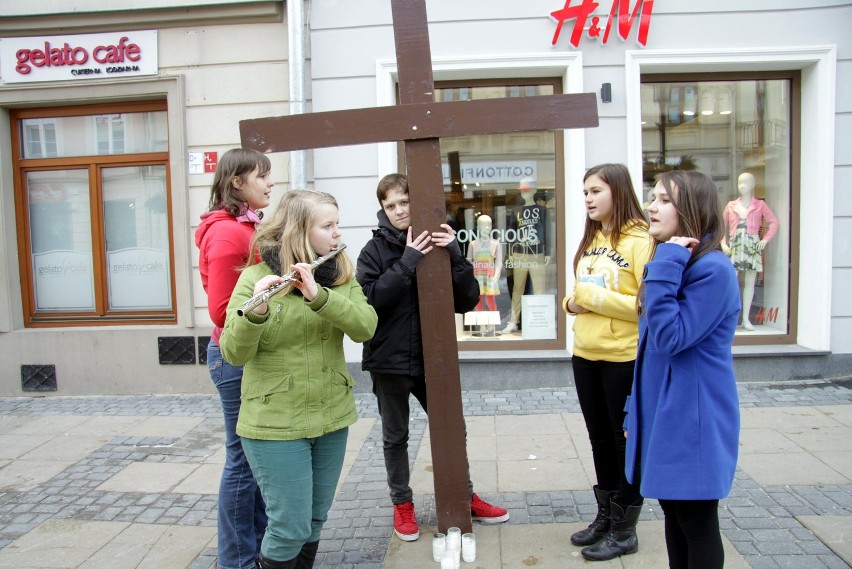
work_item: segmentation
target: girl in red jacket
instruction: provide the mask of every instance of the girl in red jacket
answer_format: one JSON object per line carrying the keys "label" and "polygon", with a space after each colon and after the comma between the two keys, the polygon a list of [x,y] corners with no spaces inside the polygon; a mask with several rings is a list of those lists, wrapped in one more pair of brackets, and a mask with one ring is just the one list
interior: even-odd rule
{"label": "girl in red jacket", "polygon": [[218,549],[217,566],[221,569],[242,569],[254,567],[267,523],[264,503],[236,432],[236,425],[240,407],[240,396],[243,367],[231,365],[222,358],[219,340],[225,322],[226,308],[243,266],[247,264],[250,252],[250,242],[262,215],[259,210],[269,205],[273,182],[270,175],[271,166],[267,156],[254,150],[232,149],[224,154],[218,164],[212,187],[208,212],[202,215],[202,220],[195,234],[195,241],[200,250],[199,263],[202,284],[208,296],[208,311],[215,326],[207,351],[207,362],[211,378],[219,393],[225,421],[226,457],[218,494]]}

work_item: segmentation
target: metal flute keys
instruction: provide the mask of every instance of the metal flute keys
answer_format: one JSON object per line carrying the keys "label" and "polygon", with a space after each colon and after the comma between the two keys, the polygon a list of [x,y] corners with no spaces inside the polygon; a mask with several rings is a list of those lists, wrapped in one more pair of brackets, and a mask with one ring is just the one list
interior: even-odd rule
{"label": "metal flute keys", "polygon": [[[244,303],[241,307],[237,309],[237,314],[242,317],[249,311],[261,304],[265,303],[274,295],[291,282],[297,279],[298,271],[293,271],[284,276],[284,280],[253,296]],[[340,244],[337,248],[318,258],[310,264],[310,268],[313,270],[326,261],[332,258],[346,248],[346,244]]]}

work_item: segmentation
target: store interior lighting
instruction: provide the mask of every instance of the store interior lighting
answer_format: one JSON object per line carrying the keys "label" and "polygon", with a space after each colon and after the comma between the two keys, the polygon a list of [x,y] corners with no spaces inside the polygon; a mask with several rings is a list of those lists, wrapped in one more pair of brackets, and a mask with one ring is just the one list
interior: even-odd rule
{"label": "store interior lighting", "polygon": [[715,89],[708,87],[703,87],[701,91],[699,102],[699,111],[701,115],[708,116],[714,114],[715,108],[715,102],[716,98],[715,93]]}
{"label": "store interior lighting", "polygon": [[695,88],[691,87],[684,87],[684,95],[683,114],[687,116],[694,116],[696,112],[696,105]]}
{"label": "store interior lighting", "polygon": [[732,112],[732,94],[730,88],[725,87],[721,89],[718,95],[717,100],[718,111],[720,115],[730,115]]}

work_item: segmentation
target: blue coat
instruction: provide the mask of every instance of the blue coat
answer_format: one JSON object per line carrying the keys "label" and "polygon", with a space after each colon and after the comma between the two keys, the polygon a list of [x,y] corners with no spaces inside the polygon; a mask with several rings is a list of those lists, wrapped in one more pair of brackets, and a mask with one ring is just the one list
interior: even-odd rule
{"label": "blue coat", "polygon": [[643,311],[632,393],[626,405],[625,427],[628,433],[625,466],[627,479],[632,483],[639,473],[641,494],[649,498],[679,500],[710,500],[724,498],[730,492],[737,463],[740,425],[739,404],[731,348],[741,306],[737,276],[729,258],[720,252],[709,252],[687,268],[690,252],[680,245],[664,243],[658,246],[653,260],[646,265]]}

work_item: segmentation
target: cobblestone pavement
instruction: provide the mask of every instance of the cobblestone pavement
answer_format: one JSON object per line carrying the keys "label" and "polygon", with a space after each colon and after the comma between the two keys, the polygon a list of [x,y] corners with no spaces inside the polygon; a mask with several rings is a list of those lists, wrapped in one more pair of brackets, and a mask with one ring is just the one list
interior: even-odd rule
{"label": "cobblestone pavement", "polygon": [[[33,488],[0,490],[0,567],[5,548],[48,520],[80,520],[213,528],[217,525],[215,494],[109,491],[97,489],[106,481],[133,463],[155,463],[197,465],[222,448],[221,412],[216,395],[172,396],[21,397],[0,399],[0,447],[12,421],[18,424],[44,416],[181,417],[198,419],[197,425],[181,437],[115,435],[77,461]],[[852,516],[852,484],[760,485],[739,467],[732,494],[721,502],[720,517],[724,534],[752,569],[803,568],[844,568],[849,566],[795,516]],[[345,478],[323,534],[316,568],[381,569],[391,540],[392,510],[387,494],[379,421],[375,421]],[[463,393],[464,412],[467,417],[488,416],[581,413],[574,388],[502,391],[471,391]],[[565,523],[591,519],[595,508],[591,490],[490,493],[488,498],[511,510],[511,524]],[[840,381],[810,381],[793,384],[740,384],[741,408],[822,408],[852,404],[852,379]],[[426,430],[425,414],[414,404],[409,452],[413,461]],[[420,524],[435,526],[433,495],[419,495],[414,498]],[[215,539],[184,568],[215,569]],[[356,397],[361,418],[377,418],[375,399],[370,393],[357,393]],[[662,520],[662,512],[655,500],[648,500],[641,520]],[[0,475],[16,458],[0,452]],[[837,450],[847,455],[845,464],[852,464],[850,450]]]}

